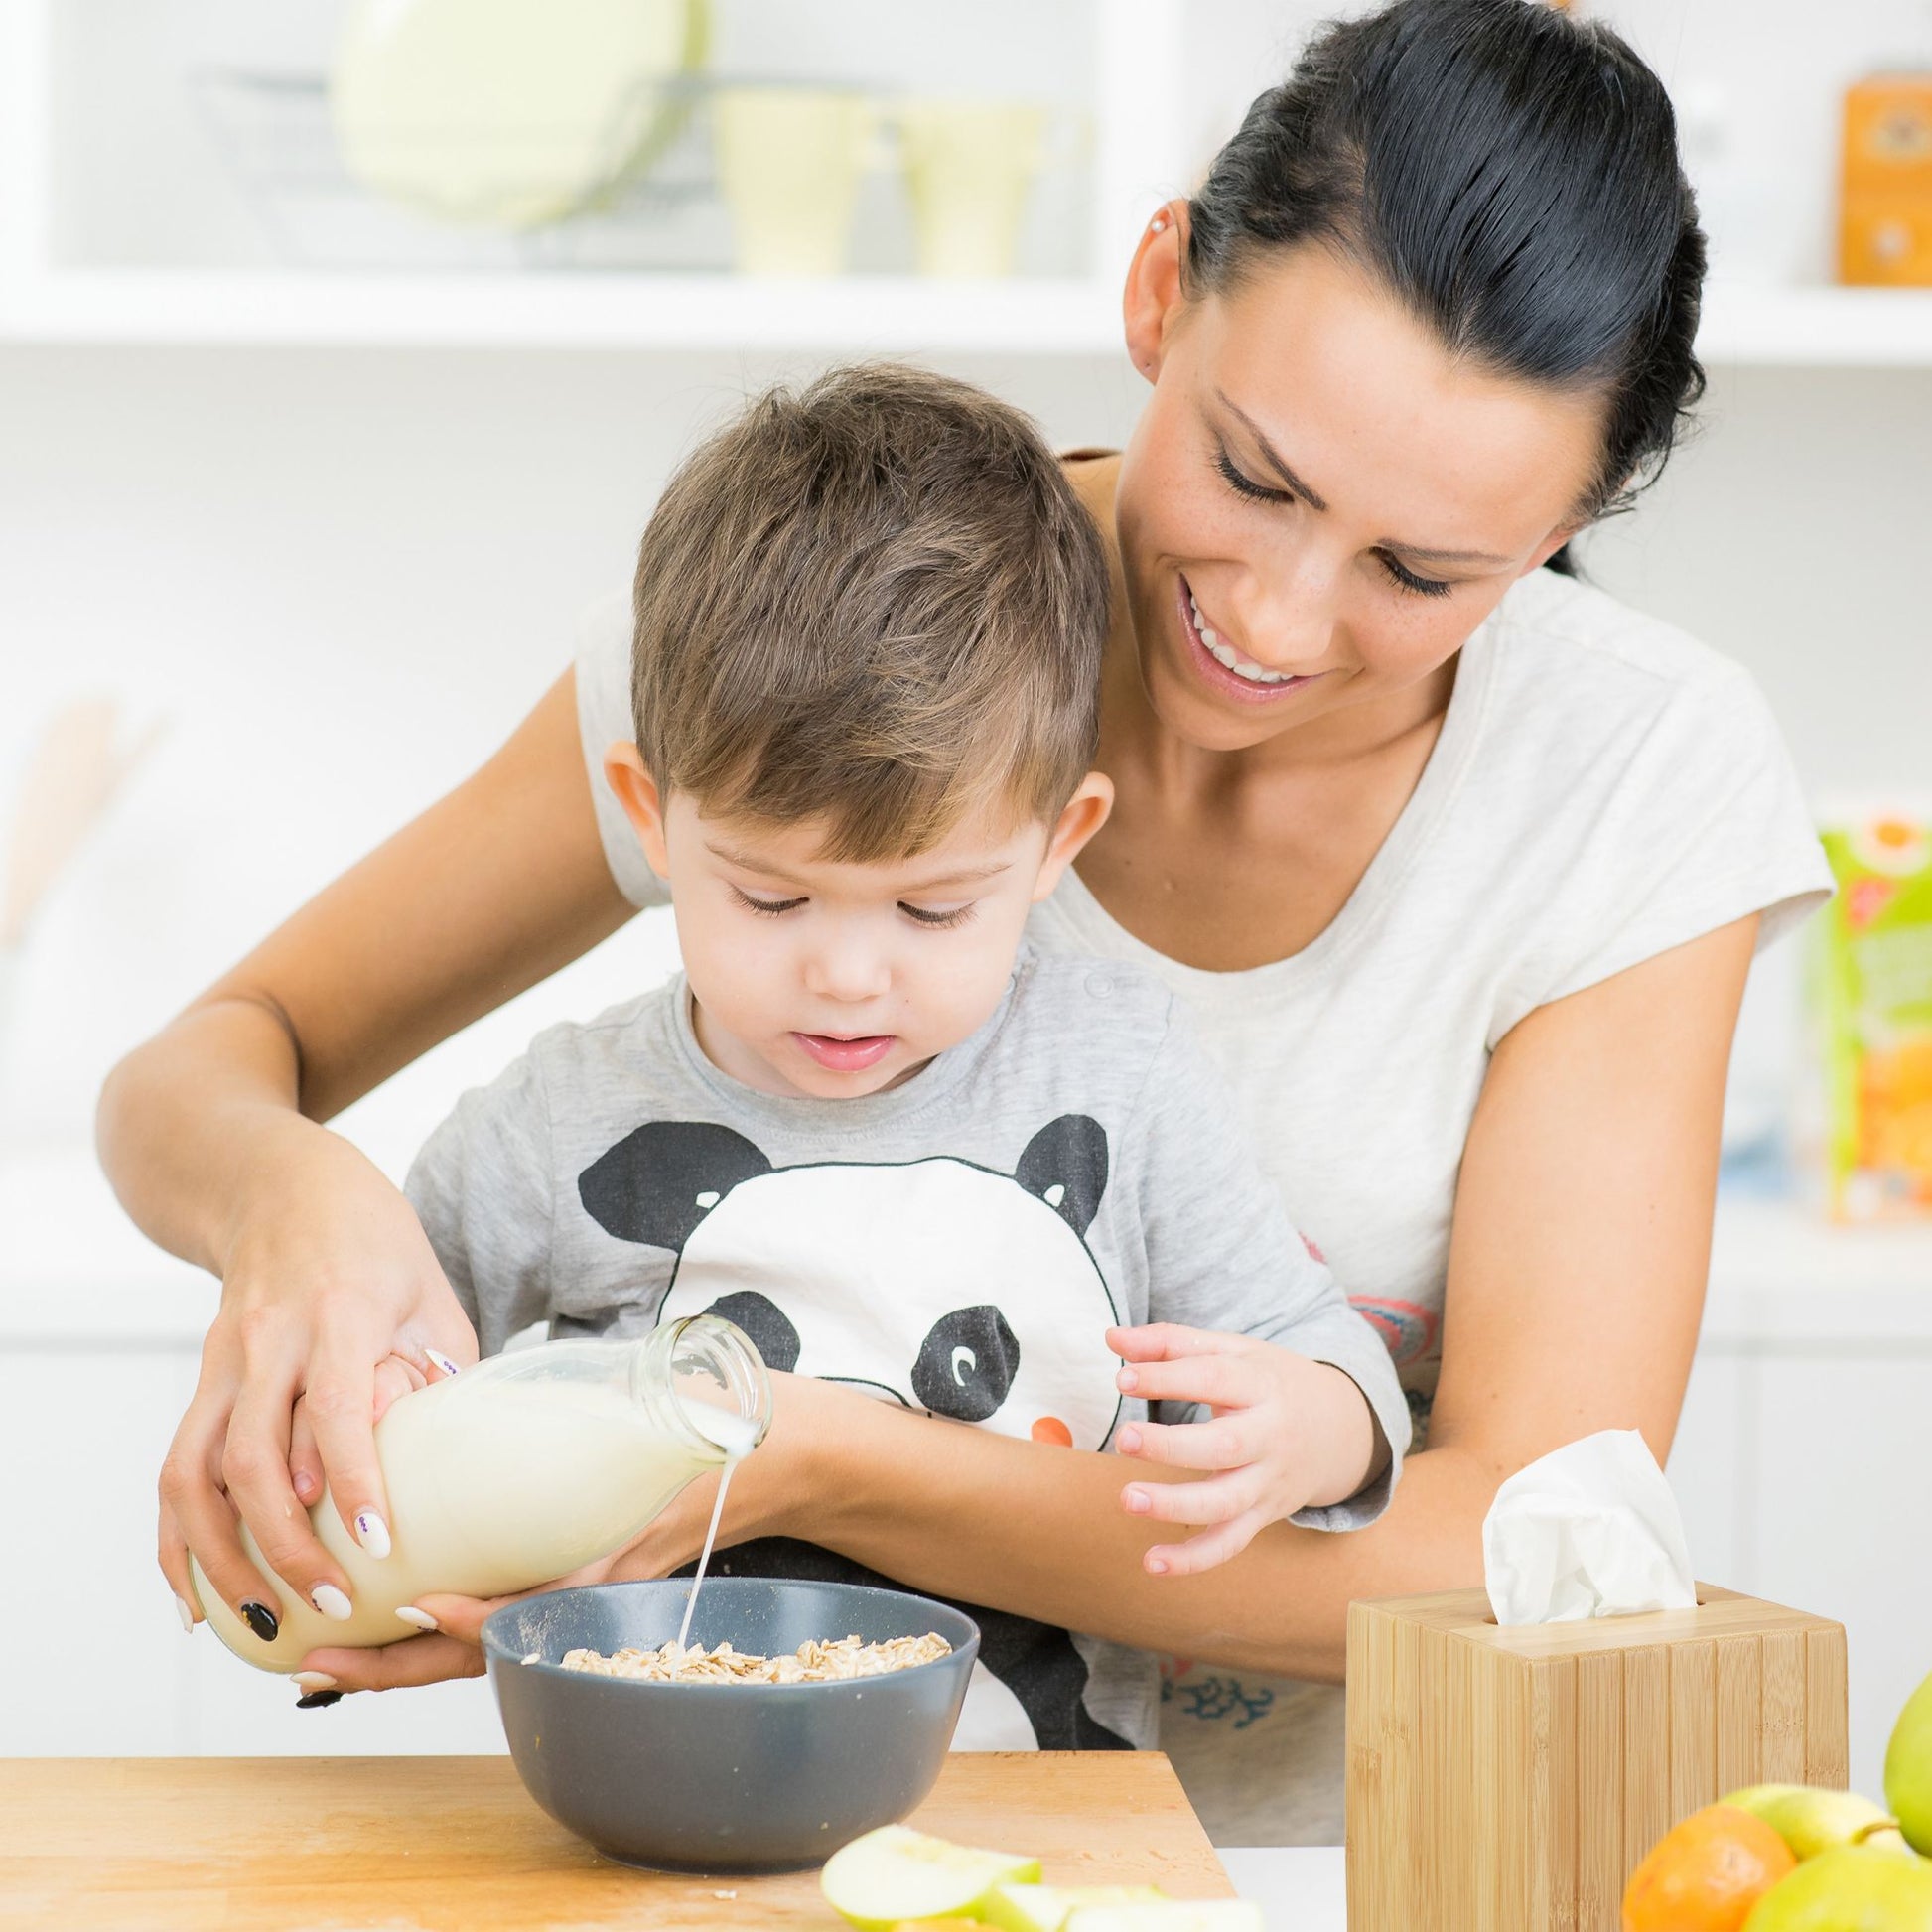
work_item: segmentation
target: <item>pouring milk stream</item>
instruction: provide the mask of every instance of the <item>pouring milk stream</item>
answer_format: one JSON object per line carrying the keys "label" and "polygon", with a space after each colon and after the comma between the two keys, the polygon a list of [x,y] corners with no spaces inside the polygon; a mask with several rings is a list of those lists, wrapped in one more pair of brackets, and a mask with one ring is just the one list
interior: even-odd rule
{"label": "pouring milk stream", "polygon": [[[772,1412],[769,1381],[758,1352],[742,1330],[715,1315],[698,1315],[662,1325],[635,1342],[563,1340],[511,1351],[395,1401],[376,1428],[375,1441],[390,1503],[391,1555],[378,1561],[352,1540],[328,1493],[309,1512],[317,1534],[348,1576],[353,1611],[345,1622],[326,1617],[276,1579],[279,1635],[265,1644],[232,1612],[191,1562],[196,1596],[211,1628],[239,1658],[266,1671],[293,1672],[312,1648],[387,1645],[412,1634],[395,1611],[436,1590],[488,1598],[551,1581],[627,1544],[695,1477],[714,1468],[728,1474],[763,1439]],[[274,1576],[244,1526],[242,1546],[266,1579]]]}

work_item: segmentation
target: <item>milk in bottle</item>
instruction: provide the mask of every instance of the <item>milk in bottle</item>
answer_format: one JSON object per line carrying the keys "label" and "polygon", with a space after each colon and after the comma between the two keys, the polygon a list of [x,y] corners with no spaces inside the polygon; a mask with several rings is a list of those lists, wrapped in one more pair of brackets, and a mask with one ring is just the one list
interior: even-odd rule
{"label": "milk in bottle", "polygon": [[[360,1549],[327,1493],[309,1512],[317,1534],[347,1575],[353,1611],[346,1622],[325,1617],[286,1584],[274,1578],[279,1634],[265,1644],[230,1610],[196,1565],[190,1565],[197,1598],[209,1624],[236,1655],[264,1670],[289,1673],[315,1647],[375,1647],[412,1635],[395,1610],[437,1590],[491,1597],[552,1581],[629,1542],[697,1475],[733,1465],[760,1442],[770,1419],[770,1388],[762,1363],[744,1332],[717,1316],[700,1315],[665,1324],[635,1342],[560,1340],[505,1353],[395,1401],[376,1428],[375,1441],[388,1495],[391,1554],[379,1560]],[[273,1576],[244,1526],[242,1545],[265,1578]]]}

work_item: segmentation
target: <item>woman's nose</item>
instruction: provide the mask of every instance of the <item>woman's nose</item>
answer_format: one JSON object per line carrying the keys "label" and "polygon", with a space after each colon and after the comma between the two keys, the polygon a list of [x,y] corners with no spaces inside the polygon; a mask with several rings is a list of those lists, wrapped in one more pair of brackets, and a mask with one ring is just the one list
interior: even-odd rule
{"label": "woman's nose", "polygon": [[1268,582],[1253,584],[1237,606],[1248,655],[1268,668],[1305,669],[1326,656],[1338,619],[1341,575],[1336,559],[1326,556],[1318,545],[1305,542],[1288,549]]}

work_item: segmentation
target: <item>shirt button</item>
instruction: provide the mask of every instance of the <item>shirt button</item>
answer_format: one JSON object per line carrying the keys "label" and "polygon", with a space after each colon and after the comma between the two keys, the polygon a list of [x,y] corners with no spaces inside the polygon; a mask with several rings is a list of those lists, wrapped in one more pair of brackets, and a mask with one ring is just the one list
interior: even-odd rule
{"label": "shirt button", "polygon": [[1115,989],[1115,981],[1105,972],[1096,972],[1089,975],[1086,981],[1087,989],[1094,997],[1104,999],[1110,997]]}

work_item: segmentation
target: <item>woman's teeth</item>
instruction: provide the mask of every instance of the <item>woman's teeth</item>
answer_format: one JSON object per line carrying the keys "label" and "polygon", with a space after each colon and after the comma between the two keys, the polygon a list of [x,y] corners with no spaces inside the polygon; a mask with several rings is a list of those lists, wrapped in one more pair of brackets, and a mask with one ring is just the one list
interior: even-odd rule
{"label": "woman's teeth", "polygon": [[1196,631],[1201,641],[1218,662],[1246,681],[1267,685],[1293,681],[1289,674],[1270,671],[1238,656],[1203,620],[1198,605],[1189,594],[1189,605]]}

